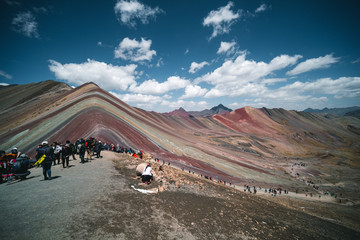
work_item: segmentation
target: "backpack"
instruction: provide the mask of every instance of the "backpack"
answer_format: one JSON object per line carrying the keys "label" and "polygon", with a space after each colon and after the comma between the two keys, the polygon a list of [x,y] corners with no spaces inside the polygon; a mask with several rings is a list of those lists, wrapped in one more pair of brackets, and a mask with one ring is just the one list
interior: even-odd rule
{"label": "backpack", "polygon": [[63,154],[63,158],[65,156],[69,156],[71,154],[70,150],[71,152],[71,148],[67,145],[63,146],[63,150],[62,148]]}
{"label": "backpack", "polygon": [[40,148],[38,151],[37,155],[39,159],[44,155],[46,155],[47,149],[49,148],[46,147],[42,147],[44,148]]}
{"label": "backpack", "polygon": [[80,142],[77,147],[77,153],[80,153],[80,148],[81,150],[82,145]]}
{"label": "backpack", "polygon": [[54,151],[55,154],[61,153],[59,152],[63,149],[62,148],[60,145],[56,145],[56,147]]}
{"label": "backpack", "polygon": [[75,153],[75,145],[71,143],[70,145],[70,149],[71,153]]}
{"label": "backpack", "polygon": [[51,158],[52,152],[52,148],[50,147],[44,147],[39,149],[37,154],[38,158],[34,165],[37,166],[41,164],[42,165],[46,163],[44,162],[51,162],[52,160],[52,156]]}
{"label": "backpack", "polygon": [[15,172],[19,171],[21,168],[21,162],[19,161],[15,161],[15,163],[13,165],[12,170]]}

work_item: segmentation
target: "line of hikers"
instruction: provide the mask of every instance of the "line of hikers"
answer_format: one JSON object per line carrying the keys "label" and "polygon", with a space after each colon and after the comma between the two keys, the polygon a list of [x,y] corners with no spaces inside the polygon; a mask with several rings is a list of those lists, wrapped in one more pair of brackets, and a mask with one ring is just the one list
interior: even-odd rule
{"label": "line of hikers", "polygon": [[44,180],[51,180],[51,166],[53,166],[62,163],[63,168],[69,168],[70,155],[75,160],[77,160],[75,155],[78,155],[82,163],[92,160],[94,155],[97,158],[102,158],[101,153],[102,150],[108,150],[120,153],[126,153],[136,157],[140,157],[142,160],[143,154],[142,150],[135,151],[131,148],[124,147],[119,145],[109,144],[104,143],[90,136],[88,139],[81,138],[73,143],[68,140],[63,144],[55,141],[51,144],[44,140],[38,147],[37,145],[35,159],[30,158],[26,155],[19,152],[15,146],[7,155],[5,152],[0,150],[0,184],[5,180],[9,181],[14,177],[23,179],[31,173],[27,170],[35,166],[41,166],[43,169]]}
{"label": "line of hikers", "polygon": [[36,161],[35,164],[41,165],[43,169],[44,180],[51,180],[51,166],[53,165],[60,164],[60,159],[62,162],[63,168],[69,168],[69,159],[71,155],[74,161],[76,159],[75,154],[78,154],[82,163],[93,159],[92,156],[96,155],[96,158],[101,158],[101,150],[104,148],[101,142],[92,137],[91,137],[86,140],[83,138],[77,140],[74,144],[67,140],[65,144],[55,142],[49,146],[49,144],[47,141],[43,141],[41,145],[40,144],[36,150],[37,153],[36,156],[37,163]]}
{"label": "line of hikers", "polygon": [[120,146],[118,143],[117,145],[111,144],[107,144],[105,143],[104,145],[104,149],[107,150],[119,153],[124,153],[132,155],[134,157],[138,157],[142,159],[143,157],[143,151],[141,150],[134,150],[131,148],[126,148],[128,147]]}
{"label": "line of hikers", "polygon": [[101,153],[102,150],[108,150],[123,153],[127,153],[135,157],[140,157],[142,160],[143,154],[143,150],[135,151],[130,148],[122,147],[118,145],[102,143],[101,141],[91,137],[87,139],[82,138],[77,140],[74,144],[67,140],[65,144],[61,144],[55,141],[50,147],[47,141],[45,141],[35,150],[37,151],[36,160],[38,161],[45,155],[43,162],[45,162],[40,164],[43,168],[44,181],[45,180],[51,179],[51,165],[60,164],[60,159],[62,160],[63,168],[69,167],[69,159],[71,155],[74,161],[76,159],[75,154],[78,154],[82,164],[86,162],[93,159],[92,156],[96,156],[96,158],[102,158]]}

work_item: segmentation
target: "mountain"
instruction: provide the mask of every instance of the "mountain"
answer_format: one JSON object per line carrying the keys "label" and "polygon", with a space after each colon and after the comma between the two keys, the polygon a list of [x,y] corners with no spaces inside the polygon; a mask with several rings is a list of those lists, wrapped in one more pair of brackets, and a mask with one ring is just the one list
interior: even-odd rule
{"label": "mountain", "polygon": [[[204,117],[198,116],[191,117],[192,113],[188,113],[183,109],[178,109],[174,115],[151,112],[130,106],[93,83],[87,83],[74,89],[66,84],[50,80],[44,82],[0,88],[1,99],[0,104],[0,150],[10,151],[15,145],[22,152],[34,157],[36,147],[44,140],[62,142],[69,140],[73,142],[80,138],[95,137],[103,142],[117,144],[141,150],[180,169],[185,168],[201,175],[205,175],[228,182],[255,184],[259,183],[270,186],[281,184],[290,188],[307,189],[307,185],[300,182],[292,167],[295,163],[306,162],[306,167],[296,170],[303,178],[321,181],[332,186],[337,182],[350,183],[358,179],[360,163],[360,119],[349,117],[328,118],[319,114],[275,109],[244,107],[230,112],[221,105],[211,111],[222,113]],[[342,171],[334,178],[333,172]],[[183,115],[188,117],[178,117]]]}
{"label": "mountain", "polygon": [[169,116],[186,117],[193,117],[187,112],[186,111],[186,110],[181,107],[180,108],[171,112],[165,113],[163,113],[164,115]]}
{"label": "mountain", "polygon": [[350,116],[358,118],[360,118],[360,109],[358,110],[356,110],[345,113],[344,116]]}
{"label": "mountain", "polygon": [[221,114],[226,112],[230,112],[234,110],[228,108],[221,104],[218,104],[220,105],[214,107],[209,110],[213,111],[216,114]]}
{"label": "mountain", "polygon": [[202,117],[211,116],[215,114],[221,114],[229,112],[233,111],[232,110],[228,108],[221,104],[218,104],[220,105],[214,107],[210,109],[206,109],[201,111],[189,111],[189,114],[193,115],[191,116],[195,116]]}
{"label": "mountain", "polygon": [[164,113],[163,114],[167,116],[189,117],[204,117],[211,116],[217,114],[221,114],[231,112],[232,110],[228,108],[221,104],[210,109],[206,109],[201,111],[191,111],[187,112],[186,110],[181,107],[180,108],[173,111],[172,112]]}
{"label": "mountain", "polygon": [[328,114],[340,116],[343,116],[348,115],[349,117],[352,113],[350,112],[355,112],[360,110],[360,107],[354,106],[355,107],[341,108],[325,108],[321,110],[320,109],[316,109],[308,108],[303,111],[306,112],[315,113]]}

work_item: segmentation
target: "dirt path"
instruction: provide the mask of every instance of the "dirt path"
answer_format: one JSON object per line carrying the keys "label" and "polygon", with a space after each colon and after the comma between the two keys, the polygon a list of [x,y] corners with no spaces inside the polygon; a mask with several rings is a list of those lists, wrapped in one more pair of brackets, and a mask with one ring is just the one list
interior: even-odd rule
{"label": "dirt path", "polygon": [[0,185],[1,196],[0,197],[2,208],[1,214],[2,218],[0,224],[0,239],[63,239],[70,238],[70,231],[74,219],[85,212],[89,212],[93,211],[94,203],[104,198],[105,193],[122,187],[121,181],[113,181],[117,173],[114,167],[108,152],[104,152],[104,159],[98,159],[82,164],[78,160],[70,161],[70,168],[64,168],[60,165],[51,166],[53,180],[49,181],[43,181],[42,168],[36,168],[30,169],[31,173],[26,180],[22,181],[17,180],[10,183],[5,183]]}
{"label": "dirt path", "polygon": [[[0,239],[163,239],[360,239],[360,233],[353,229],[346,227],[340,222],[313,216],[296,207],[285,207],[287,204],[278,204],[272,201],[216,184],[164,166],[164,173],[171,173],[167,191],[146,195],[134,190],[131,186],[146,189],[162,186],[162,182],[154,182],[149,186],[141,185],[134,175],[134,167],[141,161],[125,155],[103,152],[104,157],[82,165],[77,161],[71,161],[72,167],[66,170],[59,166],[52,167],[54,179],[50,181],[42,181],[42,169],[32,169],[30,178],[25,181],[1,184],[0,187],[2,208],[0,226]],[[356,211],[350,217],[356,218],[359,209],[348,208]],[[327,205],[320,205],[324,208],[323,212],[328,211]],[[156,172],[159,165],[153,164],[153,168]]]}

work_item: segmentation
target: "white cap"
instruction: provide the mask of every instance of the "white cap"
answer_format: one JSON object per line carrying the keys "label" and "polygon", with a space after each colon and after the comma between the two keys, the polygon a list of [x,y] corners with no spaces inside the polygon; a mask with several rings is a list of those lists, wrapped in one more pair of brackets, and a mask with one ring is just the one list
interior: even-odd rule
{"label": "white cap", "polygon": [[44,141],[43,140],[42,145],[48,145],[48,141]]}

